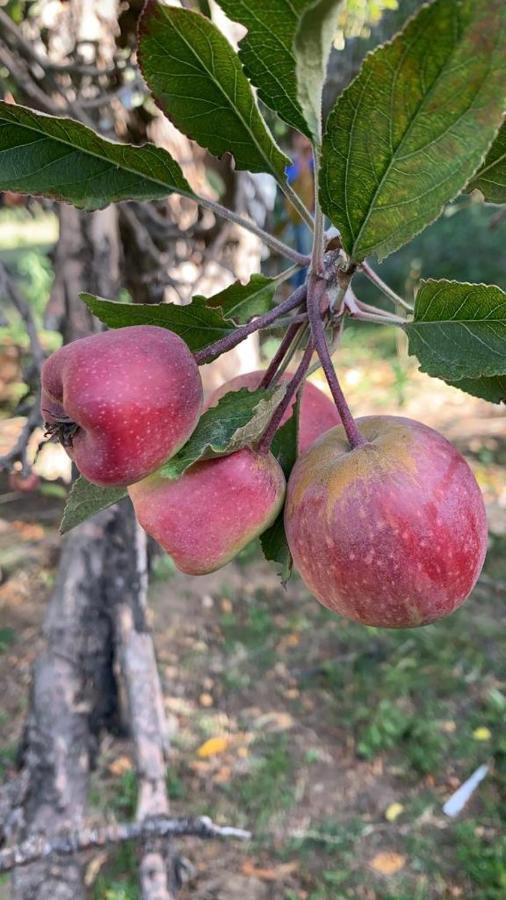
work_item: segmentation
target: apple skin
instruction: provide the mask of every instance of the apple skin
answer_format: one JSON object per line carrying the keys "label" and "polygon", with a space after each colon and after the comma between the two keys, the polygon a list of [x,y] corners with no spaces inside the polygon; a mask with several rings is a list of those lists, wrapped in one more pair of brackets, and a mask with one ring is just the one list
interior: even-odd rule
{"label": "apple skin", "polygon": [[[314,442],[323,433],[341,423],[340,417],[333,401],[313,384],[306,381],[302,389],[299,420],[298,452],[303,454]],[[251,390],[257,390],[265,371],[259,370],[239,375],[225,383],[215,390],[209,399],[207,406],[215,405],[222,396],[231,391],[236,391],[245,387]],[[280,423],[280,428],[289,419],[295,400],[293,400]],[[293,377],[292,373],[286,372],[281,376],[280,383],[288,383]]]}
{"label": "apple skin", "polygon": [[188,574],[197,575],[206,574],[222,567],[252,540],[272,524],[281,508],[285,493],[285,479],[282,469],[272,454],[264,454],[245,448],[227,456],[195,463],[177,480],[163,479],[156,474],[128,488],[138,521],[142,526],[172,557],[178,569]]}
{"label": "apple skin", "polygon": [[486,553],[487,525],[483,499],[471,469],[454,447],[437,432],[413,420],[392,416],[358,418],[357,426],[370,443],[350,451],[342,426],[331,430],[297,461],[289,479],[285,512],[285,530],[295,565],[310,591],[329,609],[363,624],[389,628],[405,628],[428,624],[456,610],[470,594],[480,574]]}
{"label": "apple skin", "polygon": [[181,338],[167,329],[145,325],[121,328],[83,338],[65,346],[48,358],[43,367],[41,409],[49,431],[58,434],[69,455],[84,476],[97,485],[127,485],[143,478],[157,468],[183,445],[194,430],[202,411],[203,391],[199,371],[190,350]]}

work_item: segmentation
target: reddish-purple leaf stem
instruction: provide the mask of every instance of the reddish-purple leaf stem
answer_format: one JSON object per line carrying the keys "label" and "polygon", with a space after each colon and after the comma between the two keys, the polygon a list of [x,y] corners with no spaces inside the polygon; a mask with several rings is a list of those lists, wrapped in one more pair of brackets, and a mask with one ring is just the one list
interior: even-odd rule
{"label": "reddish-purple leaf stem", "polygon": [[294,397],[297,393],[303,381],[309,367],[314,350],[314,343],[310,338],[300,363],[288,385],[284,397],[276,409],[266,429],[259,442],[258,447],[259,452],[264,453],[269,451],[272,441],[280,425],[284,415]]}
{"label": "reddish-purple leaf stem", "polygon": [[299,323],[293,323],[287,330],[277,350],[265,372],[258,388],[266,388],[270,386],[277,373],[278,369],[286,354],[293,340],[296,336],[301,326]]}
{"label": "reddish-purple leaf stem", "polygon": [[306,298],[307,288],[304,284],[295,290],[291,295],[267,313],[254,319],[245,325],[239,327],[229,334],[195,353],[194,357],[198,365],[208,363],[223,353],[231,350],[251,334],[274,323],[279,318],[302,304]]}
{"label": "reddish-purple leaf stem", "polygon": [[368,443],[360,432],[353,417],[338,380],[327,345],[324,325],[322,320],[321,303],[325,296],[326,290],[326,284],[324,280],[315,275],[311,275],[308,282],[307,309],[314,344],[328,383],[332,395],[337,408],[350,445],[352,449]]}

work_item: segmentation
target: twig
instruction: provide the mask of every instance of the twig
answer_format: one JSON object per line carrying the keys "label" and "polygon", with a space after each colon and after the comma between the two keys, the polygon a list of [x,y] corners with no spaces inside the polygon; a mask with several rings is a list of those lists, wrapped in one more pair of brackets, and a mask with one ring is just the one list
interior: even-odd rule
{"label": "twig", "polygon": [[44,361],[45,355],[38,335],[37,328],[31,308],[20,292],[12,277],[7,270],[3,263],[0,260],[0,294],[4,293],[8,295],[13,305],[24,322],[29,339],[32,356],[39,371]]}
{"label": "twig", "polygon": [[338,411],[350,445],[353,449],[365,445],[367,441],[361,434],[352,415],[334,369],[325,336],[325,331],[321,314],[321,302],[324,298],[326,293],[326,285],[324,280],[313,275],[309,278],[307,305],[308,314],[315,346],[331,392]]}
{"label": "twig", "polygon": [[101,69],[94,66],[75,62],[67,63],[56,63],[38,53],[29,41],[25,38],[20,29],[6,12],[0,9],[0,23],[4,29],[12,35],[21,49],[30,59],[44,70],[59,73],[75,73],[92,76],[99,76],[105,74],[109,75],[114,73],[116,66],[112,66]]}
{"label": "twig", "polygon": [[313,218],[311,214],[304,204],[302,200],[289,183],[284,183],[280,181],[278,183],[282,191],[298,213],[304,223],[313,231],[314,223]]}
{"label": "twig", "polygon": [[61,115],[62,110],[36,85],[30,76],[8,48],[0,45],[0,64],[6,68],[23,92],[44,112],[54,115]]}
{"label": "twig", "polygon": [[413,307],[392,289],[375,271],[366,261],[363,261],[360,267],[364,273],[372,283],[396,304],[402,307],[408,311],[413,313]]}
{"label": "twig", "polygon": [[218,216],[242,227],[254,234],[265,244],[278,254],[292,260],[300,266],[304,267],[308,265],[310,257],[299,253],[265,231],[259,226],[251,220],[245,218],[213,200],[197,195],[187,195],[201,206],[210,210]]}
{"label": "twig", "polygon": [[0,457],[0,471],[5,470],[10,472],[15,462],[21,462],[22,468],[21,473],[24,478],[29,474],[30,470],[27,459],[27,452],[30,439],[34,431],[42,424],[42,420],[40,412],[40,405],[39,394],[36,394],[33,405],[20,434],[14,446],[4,455]]}
{"label": "twig", "polygon": [[295,290],[288,298],[267,313],[236,329],[229,334],[210,345],[195,353],[194,357],[198,365],[208,363],[223,353],[231,350],[251,334],[274,323],[279,318],[302,304],[306,296],[306,286],[304,285]]}
{"label": "twig", "polygon": [[55,854],[68,856],[76,853],[122,843],[131,840],[180,836],[192,836],[204,839],[221,838],[230,838],[248,841],[252,836],[249,831],[228,826],[219,826],[206,816],[197,818],[177,817],[164,817],[149,819],[139,822],[113,824],[91,828],[84,827],[77,830],[55,835],[51,837],[35,836],[15,846],[0,851],[0,873],[11,871],[16,867],[23,866],[45,859]]}
{"label": "twig", "polygon": [[315,154],[314,188],[315,198],[314,233],[311,260],[311,265],[312,269],[315,274],[322,274],[320,270],[323,262],[325,231],[325,227],[324,216],[319,201],[318,191],[319,177],[319,150]]}

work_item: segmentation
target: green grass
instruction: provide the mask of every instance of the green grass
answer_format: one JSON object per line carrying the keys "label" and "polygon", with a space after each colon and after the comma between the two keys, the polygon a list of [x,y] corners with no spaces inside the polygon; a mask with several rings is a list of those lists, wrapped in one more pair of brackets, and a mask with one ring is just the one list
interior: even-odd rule
{"label": "green grass", "polygon": [[110,857],[106,866],[99,874],[93,886],[93,900],[138,900],[139,895],[136,878],[137,864],[137,859],[134,846],[129,843],[125,843]]}
{"label": "green grass", "polygon": [[294,799],[293,786],[294,764],[290,753],[286,736],[274,734],[255,741],[251,753],[248,773],[235,778],[226,789],[228,796],[233,798],[246,821],[258,833],[263,832],[273,817],[291,806]]}
{"label": "green grass", "polygon": [[113,812],[117,818],[127,820],[133,818],[136,808],[138,788],[136,774],[134,770],[125,771],[113,784],[108,784],[106,789],[97,781],[93,783],[90,793],[90,804],[97,809],[106,812]]}

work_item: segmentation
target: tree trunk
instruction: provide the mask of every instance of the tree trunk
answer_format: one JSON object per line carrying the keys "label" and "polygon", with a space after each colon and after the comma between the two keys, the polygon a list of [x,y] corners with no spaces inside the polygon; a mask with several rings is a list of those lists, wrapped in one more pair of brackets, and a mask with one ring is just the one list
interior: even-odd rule
{"label": "tree trunk", "polygon": [[[115,686],[111,666],[111,622],[104,609],[103,594],[95,589],[102,577],[107,547],[103,539],[105,519],[111,514],[105,513],[75,530],[65,541],[56,586],[49,604],[45,624],[46,647],[34,666],[29,712],[22,749],[21,762],[28,777],[23,812],[24,834],[56,832],[61,827],[79,827],[86,815],[89,774],[101,724],[111,715],[115,704]],[[46,861],[18,869],[13,875],[13,896],[24,900],[85,900],[82,866],[78,860]]]}

